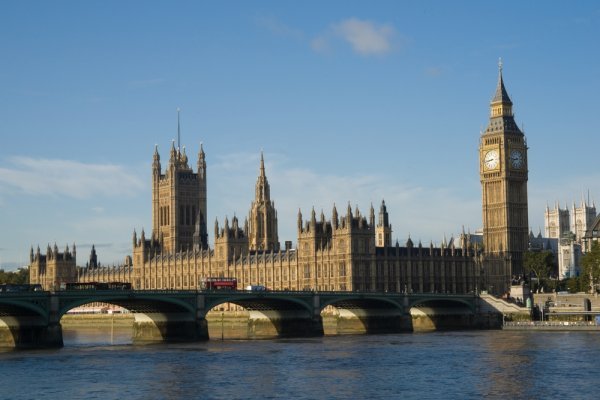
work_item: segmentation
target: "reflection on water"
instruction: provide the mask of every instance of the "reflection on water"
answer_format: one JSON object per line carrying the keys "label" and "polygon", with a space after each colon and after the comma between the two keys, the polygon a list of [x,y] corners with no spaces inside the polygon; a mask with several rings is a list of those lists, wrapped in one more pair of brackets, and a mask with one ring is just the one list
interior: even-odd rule
{"label": "reflection on water", "polygon": [[596,365],[600,355],[600,335],[594,332],[538,332],[498,331],[442,332],[415,334],[348,336],[293,340],[235,341],[214,341],[190,344],[167,344],[140,347],[126,344],[131,341],[131,330],[120,328],[112,331],[108,328],[65,330],[65,348],[59,350],[0,353],[0,376],[11,385],[4,385],[2,398],[21,399],[62,399],[66,398],[133,399],[237,399],[260,398],[296,399],[362,398],[377,399],[410,398],[430,399],[531,398],[592,398],[596,390]]}
{"label": "reflection on water", "polygon": [[117,345],[132,344],[132,328],[130,327],[100,325],[96,327],[63,327],[63,340],[66,347],[70,346],[93,345],[103,345],[112,344]]}

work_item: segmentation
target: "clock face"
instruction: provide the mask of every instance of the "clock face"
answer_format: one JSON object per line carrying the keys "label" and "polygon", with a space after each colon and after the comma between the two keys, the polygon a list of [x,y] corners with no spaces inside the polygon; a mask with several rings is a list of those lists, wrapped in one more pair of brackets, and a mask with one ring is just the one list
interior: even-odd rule
{"label": "clock face", "polygon": [[486,153],[484,159],[484,164],[487,169],[494,169],[498,166],[499,162],[499,156],[497,150],[493,150]]}
{"label": "clock face", "polygon": [[518,150],[512,150],[510,154],[510,162],[512,167],[516,169],[520,169],[523,165],[524,161],[522,153]]}

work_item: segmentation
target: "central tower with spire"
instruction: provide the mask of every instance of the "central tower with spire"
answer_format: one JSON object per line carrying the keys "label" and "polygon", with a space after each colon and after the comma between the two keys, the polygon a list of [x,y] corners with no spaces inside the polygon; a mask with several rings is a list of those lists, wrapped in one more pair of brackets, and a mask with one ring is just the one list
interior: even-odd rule
{"label": "central tower with spire", "polygon": [[174,139],[171,145],[169,163],[163,175],[157,145],[155,149],[152,167],[152,225],[152,239],[159,242],[163,250],[168,253],[174,253],[192,248],[208,248],[206,223],[207,216],[206,162],[202,143],[199,151],[196,172],[190,167],[184,145],[183,150],[179,148],[180,129],[178,109],[178,144],[176,148]]}
{"label": "central tower with spire", "polygon": [[502,65],[500,60],[498,82],[495,94],[490,105],[490,119],[486,130],[481,134],[479,150],[480,158],[480,179],[482,187],[483,234],[485,258],[484,267],[487,279],[487,289],[494,293],[503,293],[508,290],[512,276],[523,274],[523,256],[528,247],[528,210],[527,187],[528,174],[526,138],[515,122],[512,107],[513,103],[509,97],[503,82]]}
{"label": "central tower with spire", "polygon": [[265,173],[264,158],[261,150],[260,169],[255,188],[255,199],[251,204],[249,224],[249,249],[253,251],[259,250],[274,251],[279,251],[279,246],[277,219],[277,213],[274,203],[270,198],[270,187]]}

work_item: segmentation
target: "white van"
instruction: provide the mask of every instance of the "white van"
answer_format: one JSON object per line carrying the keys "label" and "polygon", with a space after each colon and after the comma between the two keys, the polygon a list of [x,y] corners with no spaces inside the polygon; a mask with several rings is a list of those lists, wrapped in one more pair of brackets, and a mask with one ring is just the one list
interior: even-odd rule
{"label": "white van", "polygon": [[265,286],[261,285],[249,285],[247,286],[246,287],[246,291],[251,291],[255,292],[266,291],[267,289]]}

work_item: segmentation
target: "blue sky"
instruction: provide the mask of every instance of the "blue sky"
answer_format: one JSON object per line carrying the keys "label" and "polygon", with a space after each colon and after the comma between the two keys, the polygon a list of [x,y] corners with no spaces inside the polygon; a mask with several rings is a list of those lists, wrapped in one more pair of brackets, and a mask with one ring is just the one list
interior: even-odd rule
{"label": "blue sky", "polygon": [[505,83],[513,101],[517,123],[523,126],[529,143],[529,221],[535,233],[542,227],[545,203],[581,201],[582,193],[600,197],[598,105],[600,48],[600,5],[596,2],[476,2],[230,1],[226,2],[74,1],[38,2],[2,2],[0,16],[0,268],[10,269],[27,263],[29,246],[78,244],[78,264],[84,264],[94,242],[101,262],[111,264],[130,254],[133,229],[151,231],[150,166],[155,143],[166,160],[171,140],[177,136],[177,107],[181,108],[182,142],[194,164],[201,141],[207,154],[209,234],[216,219],[247,216],[263,148],[272,195],[279,213],[279,240],[296,240],[296,215],[299,207],[307,217],[312,207],[330,216],[333,203],[343,207],[350,201],[364,212],[386,199],[395,238],[439,242],[464,228],[473,231],[481,226],[480,186],[478,172],[478,134],[488,121],[489,103],[496,87],[498,57],[503,58]]}

